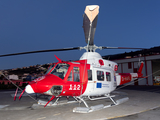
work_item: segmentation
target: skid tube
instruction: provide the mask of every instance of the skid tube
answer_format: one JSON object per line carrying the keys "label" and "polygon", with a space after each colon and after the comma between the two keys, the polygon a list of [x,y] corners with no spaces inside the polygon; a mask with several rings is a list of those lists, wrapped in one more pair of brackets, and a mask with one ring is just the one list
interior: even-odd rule
{"label": "skid tube", "polygon": [[39,100],[38,103],[39,104],[33,104],[32,107],[34,109],[36,109],[40,107],[41,106],[51,106],[49,107],[55,106],[67,104],[72,103],[78,102],[74,100],[72,101],[67,100],[69,99],[65,100],[60,100],[60,96],[59,98],[58,96],[54,102],[50,101]]}
{"label": "skid tube", "polygon": [[99,110],[106,108],[107,108],[118,105],[125,102],[129,99],[128,97],[122,98],[115,101],[112,97],[115,97],[110,95],[111,94],[106,94],[105,97],[101,97],[92,99],[88,96],[89,99],[91,100],[95,100],[109,98],[113,103],[109,105],[105,106],[102,104],[97,105],[89,107],[85,100],[81,97],[80,96],[76,97],[73,97],[79,102],[83,102],[86,107],[75,107],[73,110],[73,112],[83,113],[87,113]]}

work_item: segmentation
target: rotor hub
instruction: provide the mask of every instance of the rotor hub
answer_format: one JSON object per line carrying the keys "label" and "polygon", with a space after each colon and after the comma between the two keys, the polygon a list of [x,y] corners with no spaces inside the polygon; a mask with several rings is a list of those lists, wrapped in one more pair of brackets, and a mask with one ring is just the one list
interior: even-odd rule
{"label": "rotor hub", "polygon": [[102,47],[101,46],[99,47],[95,45],[86,45],[88,46],[80,47],[80,50],[84,49],[88,52],[95,52],[96,49],[98,49],[102,50]]}

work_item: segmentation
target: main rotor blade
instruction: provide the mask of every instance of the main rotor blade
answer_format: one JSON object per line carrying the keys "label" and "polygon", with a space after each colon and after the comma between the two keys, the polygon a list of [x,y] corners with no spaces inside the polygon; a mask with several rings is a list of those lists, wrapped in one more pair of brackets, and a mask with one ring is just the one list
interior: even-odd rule
{"label": "main rotor blade", "polygon": [[102,49],[148,49],[146,48],[138,48],[126,47],[104,47],[103,45]]}
{"label": "main rotor blade", "polygon": [[60,51],[64,51],[73,50],[80,49],[80,47],[71,47],[73,48],[69,48],[55,49],[46,50],[32,51],[26,52],[16,53],[8,54],[0,55],[0,57],[13,56],[18,55],[27,54],[38,53],[47,52]]}
{"label": "main rotor blade", "polygon": [[83,26],[85,37],[85,39],[86,43],[90,45],[94,45],[94,37],[97,24],[98,15],[99,11],[99,6],[97,5],[88,5],[90,6],[86,6],[86,8],[84,12],[83,19]]}

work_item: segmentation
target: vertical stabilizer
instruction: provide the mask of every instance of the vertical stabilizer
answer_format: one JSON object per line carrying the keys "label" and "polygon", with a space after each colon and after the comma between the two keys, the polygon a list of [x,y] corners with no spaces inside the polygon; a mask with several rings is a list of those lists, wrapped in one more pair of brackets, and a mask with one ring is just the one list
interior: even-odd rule
{"label": "vertical stabilizer", "polygon": [[142,71],[144,64],[142,61],[139,69],[138,72],[138,77],[142,77],[143,76]]}

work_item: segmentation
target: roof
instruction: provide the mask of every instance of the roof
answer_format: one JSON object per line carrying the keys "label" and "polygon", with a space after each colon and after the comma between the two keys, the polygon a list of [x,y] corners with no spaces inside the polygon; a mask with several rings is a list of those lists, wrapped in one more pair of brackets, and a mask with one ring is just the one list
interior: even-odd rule
{"label": "roof", "polygon": [[160,54],[160,46],[155,46],[157,47],[153,47],[149,49],[145,49],[136,51],[132,52],[134,51],[122,53],[118,54],[110,55],[103,56],[103,59],[115,60],[118,59],[128,58],[132,58],[142,56],[155,55]]}

